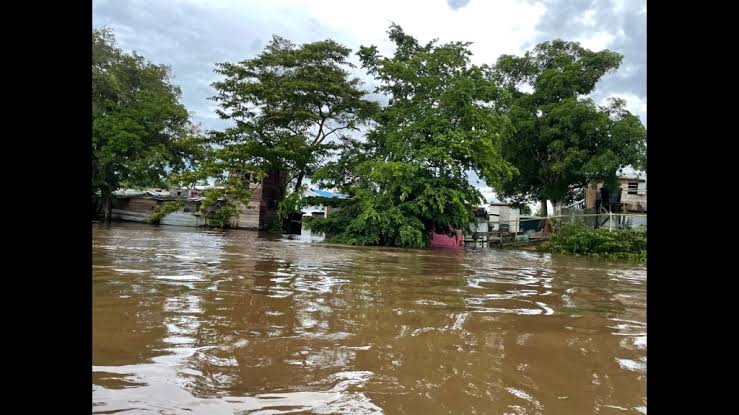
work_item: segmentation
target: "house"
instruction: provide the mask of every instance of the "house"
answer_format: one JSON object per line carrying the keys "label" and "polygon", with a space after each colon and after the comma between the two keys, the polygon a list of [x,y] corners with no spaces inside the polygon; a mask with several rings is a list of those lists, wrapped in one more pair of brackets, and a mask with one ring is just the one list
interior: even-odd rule
{"label": "house", "polygon": [[489,230],[489,215],[486,209],[482,207],[475,209],[473,213],[475,220],[468,225],[470,233],[466,239],[468,241],[483,242],[487,242]]}
{"label": "house", "polygon": [[515,207],[508,203],[493,201],[495,202],[489,204],[487,209],[489,214],[489,227],[490,231],[499,231],[508,228],[508,232],[515,234],[519,232],[519,226],[520,212],[519,208]]}
{"label": "house", "polygon": [[240,203],[238,219],[233,225],[235,228],[255,230],[266,230],[273,221],[277,220],[277,210],[278,204],[282,197],[282,189],[286,188],[287,180],[287,176],[286,172],[278,172],[274,171],[269,174],[259,183],[249,180],[251,194],[249,202],[246,204]]}
{"label": "house", "polygon": [[309,200],[318,203],[304,208],[302,210],[303,212],[302,217],[317,217],[324,218],[338,209],[336,201],[343,199],[348,199],[349,195],[313,188],[309,188],[304,192],[303,196]]}
{"label": "house", "polygon": [[[160,223],[165,225],[188,226],[196,227],[208,225],[207,220],[200,212],[200,208],[205,192],[213,186],[195,186],[190,188],[134,190],[130,189],[122,189],[115,192],[112,207],[111,218],[117,220],[150,223],[152,214],[156,211],[159,206],[168,201],[181,200],[185,203],[178,211],[169,214],[163,218]],[[233,220],[231,226],[239,229],[266,230],[277,217],[277,205],[286,181],[286,173],[272,172],[260,182],[249,181],[249,187],[251,192],[250,199],[246,204],[240,202],[238,215]]]}
{"label": "house", "polygon": [[647,213],[646,181],[647,177],[646,172],[636,170],[629,166],[618,171],[617,175],[620,188],[620,192],[609,192],[603,188],[603,183],[591,183],[585,190],[585,209],[598,209],[603,208],[612,212],[641,213]]}
{"label": "house", "polygon": [[163,203],[176,200],[184,200],[184,205],[178,211],[171,214],[162,219],[161,224],[184,226],[205,226],[205,220],[198,212],[200,205],[200,198],[191,198],[181,189],[175,191],[160,189],[137,190],[133,189],[121,189],[113,193],[111,219],[126,221],[149,223],[152,215]]}
{"label": "house", "polygon": [[[481,207],[474,209],[474,213],[475,221],[468,224],[470,234],[466,240],[468,242],[479,242],[486,243],[490,241],[489,237],[491,232],[497,232],[501,230],[516,234],[519,230],[519,220],[520,212],[518,208],[514,207],[511,204],[495,201],[487,206],[487,208]],[[465,244],[465,237],[459,229],[454,236],[449,236],[443,233],[434,232],[432,235],[431,247],[441,247],[462,248]]]}

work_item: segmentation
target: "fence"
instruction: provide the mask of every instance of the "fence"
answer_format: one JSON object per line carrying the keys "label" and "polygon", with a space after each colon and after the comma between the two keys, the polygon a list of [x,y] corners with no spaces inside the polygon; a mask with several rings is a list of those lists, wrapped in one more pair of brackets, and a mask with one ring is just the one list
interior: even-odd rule
{"label": "fence", "polygon": [[519,229],[527,233],[535,232],[542,229],[545,221],[549,220],[550,224],[556,229],[563,224],[578,224],[590,229],[599,228],[603,228],[611,230],[616,229],[634,228],[642,226],[647,227],[647,214],[623,213],[598,212],[594,209],[562,208],[560,215],[546,217],[526,217],[516,220],[520,225]]}
{"label": "fence", "polygon": [[560,216],[551,217],[555,225],[566,223],[576,223],[589,228],[601,228],[616,229],[633,228],[641,226],[647,227],[647,214],[623,213],[613,213],[605,211],[599,212],[593,209],[562,208]]}
{"label": "fence", "polygon": [[[496,230],[478,224],[470,224],[471,235],[465,236],[465,243],[480,246],[496,245],[501,246],[508,243],[515,245],[521,242],[527,243],[546,239],[549,232],[555,233],[564,224],[572,223],[579,224],[587,228],[602,228],[610,230],[641,227],[646,227],[647,221],[647,214],[639,214],[599,212],[593,209],[562,208],[560,215],[546,217],[524,217],[512,220],[498,222],[500,228]],[[547,222],[551,226],[546,232],[542,232]],[[520,232],[508,232],[508,229],[518,229]]]}

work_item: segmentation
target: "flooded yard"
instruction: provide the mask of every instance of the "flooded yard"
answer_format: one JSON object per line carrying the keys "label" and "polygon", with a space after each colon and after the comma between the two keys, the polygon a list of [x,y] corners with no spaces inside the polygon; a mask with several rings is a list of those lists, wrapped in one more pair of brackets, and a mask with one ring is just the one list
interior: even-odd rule
{"label": "flooded yard", "polygon": [[479,249],[453,250],[413,250],[323,245],[308,237],[274,237],[246,231],[220,231],[135,224],[93,225],[93,413],[210,414],[630,414],[646,413],[646,267],[635,263],[606,261],[513,250]]}

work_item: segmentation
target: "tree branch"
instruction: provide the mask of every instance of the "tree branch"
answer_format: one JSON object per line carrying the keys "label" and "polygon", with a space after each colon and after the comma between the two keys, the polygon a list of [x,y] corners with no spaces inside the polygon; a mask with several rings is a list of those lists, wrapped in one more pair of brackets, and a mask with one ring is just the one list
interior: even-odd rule
{"label": "tree branch", "polygon": [[313,144],[319,144],[327,137],[331,134],[339,130],[350,128],[353,128],[348,125],[346,125],[342,127],[338,127],[333,129],[327,133],[323,135],[323,136],[320,140]]}
{"label": "tree branch", "polygon": [[[322,136],[324,123],[326,119],[321,112],[321,120],[319,124],[319,130],[316,135],[315,139],[313,140],[312,145],[315,145],[322,141],[321,134]],[[325,138],[325,135],[323,135],[323,138]]]}

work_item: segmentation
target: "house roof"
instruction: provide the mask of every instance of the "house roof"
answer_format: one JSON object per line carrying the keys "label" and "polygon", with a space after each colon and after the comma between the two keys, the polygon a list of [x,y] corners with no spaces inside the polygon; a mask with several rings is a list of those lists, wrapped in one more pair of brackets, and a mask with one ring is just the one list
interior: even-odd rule
{"label": "house roof", "polygon": [[169,190],[155,189],[148,189],[144,190],[136,189],[120,189],[113,192],[113,195],[120,198],[142,197],[157,197],[161,198],[164,197],[166,198],[171,197],[171,193]]}
{"label": "house roof", "polygon": [[345,199],[349,196],[344,194],[323,190],[314,188],[309,188],[304,195],[307,196],[319,197],[328,198],[336,198]]}
{"label": "house roof", "polygon": [[200,191],[204,190],[219,189],[223,188],[223,186],[216,186],[212,184],[208,184],[210,185],[198,185],[192,186],[192,189]]}
{"label": "house roof", "polygon": [[120,189],[113,192],[113,195],[117,197],[128,197],[143,196],[147,194],[147,191],[143,190],[133,189]]}
{"label": "house roof", "polygon": [[619,178],[624,179],[641,179],[646,180],[646,172],[639,170],[635,169],[631,166],[625,166],[617,172]]}

